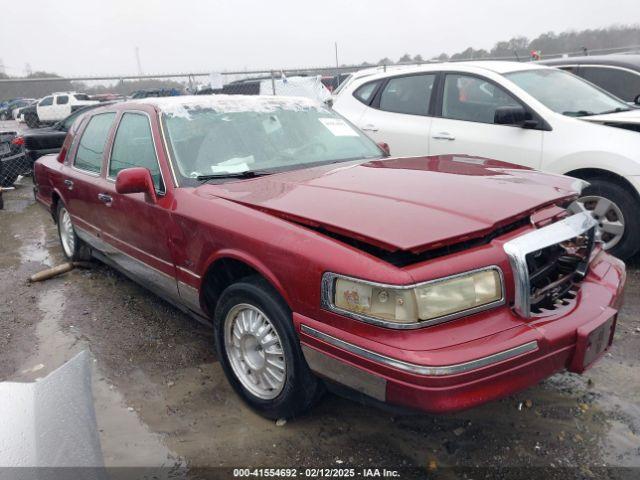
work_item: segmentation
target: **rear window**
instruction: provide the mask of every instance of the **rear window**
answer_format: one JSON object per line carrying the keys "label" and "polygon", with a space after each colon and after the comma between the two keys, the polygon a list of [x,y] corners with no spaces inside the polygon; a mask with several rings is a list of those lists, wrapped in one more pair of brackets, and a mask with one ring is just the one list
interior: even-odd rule
{"label": "rear window", "polygon": [[376,82],[371,82],[361,86],[354,93],[355,98],[367,105],[369,105],[381,81],[374,81]]}
{"label": "rear window", "polygon": [[74,163],[74,167],[93,173],[100,173],[102,165],[102,159],[108,135],[116,114],[113,112],[95,115],[91,118],[80,139]]}
{"label": "rear window", "polygon": [[89,96],[86,94],[74,94],[74,98],[77,100],[81,101],[85,101],[90,100]]}
{"label": "rear window", "polygon": [[56,99],[56,104],[60,105],[67,104],[69,100],[69,97],[65,95],[63,96],[58,96]]}

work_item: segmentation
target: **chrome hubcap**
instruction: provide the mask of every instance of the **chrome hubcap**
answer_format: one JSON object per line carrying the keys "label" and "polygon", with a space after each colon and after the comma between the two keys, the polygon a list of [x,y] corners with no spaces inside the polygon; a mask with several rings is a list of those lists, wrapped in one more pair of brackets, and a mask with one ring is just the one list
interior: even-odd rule
{"label": "chrome hubcap", "polygon": [[66,209],[62,207],[59,222],[59,229],[61,241],[65,255],[70,258],[73,256],[75,245],[75,237],[70,215]]}
{"label": "chrome hubcap", "polygon": [[598,222],[598,226],[596,230],[596,240],[603,242],[604,247],[607,251],[617,245],[623,237],[625,229],[625,221],[622,212],[618,206],[612,200],[600,196],[593,195],[581,197],[578,201],[587,212]]}
{"label": "chrome hubcap", "polygon": [[258,398],[268,400],[277,397],[284,387],[286,376],[286,364],[281,340],[273,325],[265,314],[253,305],[245,304],[240,304],[233,307],[227,314],[224,324],[224,339],[227,355],[234,374],[245,388]]}

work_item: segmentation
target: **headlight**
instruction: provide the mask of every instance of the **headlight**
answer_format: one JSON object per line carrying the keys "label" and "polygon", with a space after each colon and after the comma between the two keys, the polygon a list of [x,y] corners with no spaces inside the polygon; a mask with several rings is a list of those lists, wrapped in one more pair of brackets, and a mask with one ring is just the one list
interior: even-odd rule
{"label": "headlight", "polygon": [[394,328],[414,328],[438,323],[499,305],[504,302],[502,272],[497,266],[485,268],[419,284],[408,286],[385,285],[330,273],[325,273],[323,279],[323,305],[331,310],[366,321]]}

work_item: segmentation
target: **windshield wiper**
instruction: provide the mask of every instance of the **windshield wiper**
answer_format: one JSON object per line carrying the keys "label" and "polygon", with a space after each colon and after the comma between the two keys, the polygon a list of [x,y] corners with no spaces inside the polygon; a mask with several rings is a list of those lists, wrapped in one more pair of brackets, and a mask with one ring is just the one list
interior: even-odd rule
{"label": "windshield wiper", "polygon": [[606,114],[624,112],[632,110],[630,108],[626,108],[618,107],[616,108],[611,110],[600,112],[599,115],[603,115]]}
{"label": "windshield wiper", "polygon": [[590,111],[583,110],[579,110],[577,111],[567,111],[563,112],[562,111],[563,115],[576,117],[585,116],[595,115],[595,113]]}
{"label": "windshield wiper", "polygon": [[257,170],[249,170],[241,172],[232,172],[215,174],[201,175],[197,176],[196,179],[202,181],[206,181],[215,179],[236,178],[254,178],[256,177],[270,175],[272,172],[261,171]]}

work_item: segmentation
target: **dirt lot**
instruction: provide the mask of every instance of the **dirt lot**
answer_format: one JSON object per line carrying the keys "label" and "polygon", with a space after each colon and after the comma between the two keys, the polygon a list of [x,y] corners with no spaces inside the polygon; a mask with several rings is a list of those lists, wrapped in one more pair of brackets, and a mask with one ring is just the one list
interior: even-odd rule
{"label": "dirt lot", "polygon": [[0,212],[0,380],[31,381],[50,372],[81,350],[89,349],[94,359],[93,388],[103,451],[107,466],[147,466],[152,476],[168,476],[199,467],[322,467],[369,466],[396,469],[409,477],[408,467],[420,468],[430,476],[449,478],[512,478],[640,478],[640,271],[631,264],[625,304],[620,316],[614,346],[610,353],[583,377],[564,372],[513,397],[458,414],[442,416],[394,414],[329,394],[311,414],[280,427],[248,410],[231,391],[217,362],[210,331],[108,267],[98,265],[90,270],[77,270],[43,283],[28,285],[27,276],[63,260],[56,229],[48,214],[32,200],[31,179],[26,177],[15,191],[5,193],[5,210]]}

